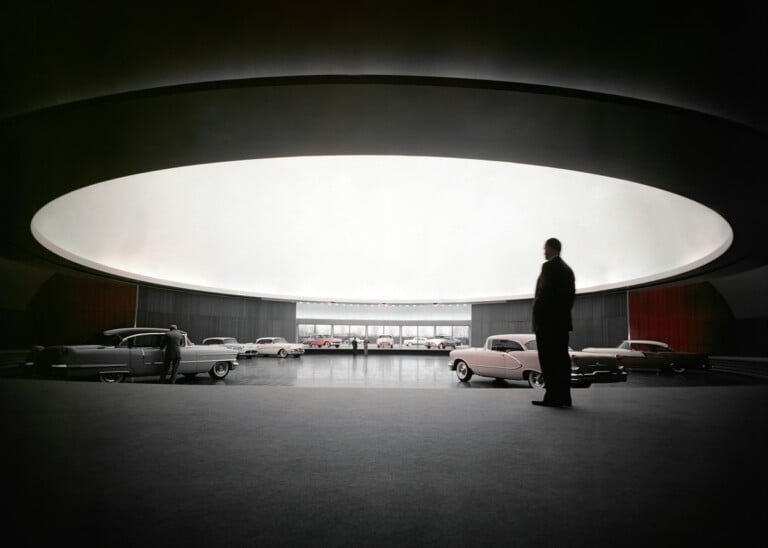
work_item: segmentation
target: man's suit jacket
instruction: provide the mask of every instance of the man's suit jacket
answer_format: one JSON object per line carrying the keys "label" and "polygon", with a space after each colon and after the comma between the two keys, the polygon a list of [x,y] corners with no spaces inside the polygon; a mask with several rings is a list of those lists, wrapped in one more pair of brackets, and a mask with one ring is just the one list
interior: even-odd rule
{"label": "man's suit jacket", "polygon": [[572,270],[558,255],[543,263],[540,275],[537,281],[535,296],[533,306],[533,328],[534,332],[542,330],[553,331],[572,331],[571,309],[573,304],[575,293],[575,278]]}
{"label": "man's suit jacket", "polygon": [[167,360],[174,359],[181,359],[181,352],[180,350],[183,339],[182,333],[176,330],[171,330],[166,333],[164,340],[163,347],[165,351],[165,357]]}

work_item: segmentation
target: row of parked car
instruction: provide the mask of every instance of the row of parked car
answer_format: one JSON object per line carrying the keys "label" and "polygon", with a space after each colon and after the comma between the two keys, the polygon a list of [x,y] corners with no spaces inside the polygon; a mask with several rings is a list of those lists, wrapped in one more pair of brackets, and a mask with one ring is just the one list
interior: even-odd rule
{"label": "row of parked car", "polygon": [[[424,347],[428,349],[445,349],[449,348],[454,349],[462,345],[460,340],[454,337],[448,336],[428,337],[415,337],[403,340],[404,347]],[[302,340],[303,344],[309,347],[321,347],[328,348],[333,347],[338,348],[342,345],[351,345],[355,340],[360,348],[364,345],[365,339],[354,337],[343,339],[327,335],[313,335]],[[378,348],[394,348],[394,337],[387,335],[378,336],[374,345]]]}
{"label": "row of parked car", "polygon": [[[159,375],[164,364],[162,345],[167,328],[119,328],[104,331],[88,344],[41,347],[34,350],[29,360],[42,373],[58,373],[71,377],[97,376],[104,382],[120,382],[127,377]],[[624,382],[627,376],[627,369],[640,368],[663,370],[680,373],[690,368],[710,369],[709,357],[703,354],[676,351],[662,341],[642,340],[626,340],[617,347],[589,347],[579,351],[570,349],[572,385],[588,386],[595,382]],[[449,355],[449,364],[462,382],[467,382],[475,375],[502,379],[525,380],[532,386],[541,386],[543,381],[534,334],[506,334],[489,336],[481,348],[457,348],[458,341],[445,338],[425,340],[425,346],[450,343],[454,348]],[[191,377],[204,372],[216,379],[222,379],[238,366],[237,358],[264,355],[300,357],[306,351],[303,343],[291,343],[282,337],[262,337],[251,343],[239,343],[235,337],[208,337],[199,345],[195,345],[184,332],[180,374]],[[323,340],[321,346],[327,346]]]}
{"label": "row of parked car", "polygon": [[283,358],[289,356],[300,357],[305,351],[303,344],[290,343],[284,337],[265,337],[259,338],[254,342],[241,343],[235,337],[209,337],[202,341],[202,345],[222,345],[226,347],[237,351],[239,357],[243,357],[250,358],[259,355],[274,355]]}

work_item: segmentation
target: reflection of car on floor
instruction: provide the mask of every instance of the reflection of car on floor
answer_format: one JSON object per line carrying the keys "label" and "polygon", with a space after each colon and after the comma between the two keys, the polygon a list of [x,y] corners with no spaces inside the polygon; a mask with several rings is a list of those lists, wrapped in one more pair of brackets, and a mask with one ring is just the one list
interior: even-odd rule
{"label": "reflection of car on floor", "polygon": [[408,347],[413,346],[426,346],[427,338],[425,337],[418,336],[410,339],[406,339],[403,344]]}
{"label": "reflection of car on floor", "polygon": [[303,340],[303,344],[310,347],[323,347],[327,348],[333,346],[338,348],[342,342],[340,338],[333,337],[328,335],[313,335]]}
{"label": "reflection of car on floor", "polygon": [[711,369],[710,359],[706,354],[676,351],[667,344],[661,341],[636,339],[623,341],[618,347],[593,347],[583,348],[584,352],[608,354],[618,356],[624,366],[631,369],[652,369],[682,373],[689,369]]}
{"label": "reflection of car on floor", "polygon": [[258,354],[257,350],[253,343],[240,343],[235,337],[209,337],[202,340],[202,345],[223,345],[238,352],[238,357],[245,357],[249,358]]}
{"label": "reflection of car on floor", "polygon": [[437,348],[439,349],[450,348],[456,349],[461,344],[459,340],[453,337],[447,336],[438,336],[440,337],[429,338],[426,340],[425,345],[428,349]]}
{"label": "reflection of car on floor", "polygon": [[[118,328],[102,332],[89,344],[46,347],[36,355],[35,368],[42,374],[60,374],[67,377],[96,377],[105,382],[120,382],[127,377],[135,377],[159,375],[164,364],[164,354],[161,348],[167,328]],[[237,367],[237,351],[221,345],[194,345],[185,332],[178,373],[190,377],[207,372],[212,378],[223,379],[229,372]]]}
{"label": "reflection of car on floor", "polygon": [[379,336],[376,343],[377,348],[393,348],[393,337],[389,336]]}
{"label": "reflection of car on floor", "polygon": [[257,350],[259,355],[274,355],[282,358],[289,356],[300,357],[305,351],[303,345],[289,342],[284,337],[263,337],[256,340],[254,345]]}
{"label": "reflection of car on floor", "polygon": [[[524,380],[532,387],[543,386],[544,382],[540,366],[535,335],[531,334],[505,334],[489,336],[483,348],[471,348],[452,350],[449,355],[449,366],[455,370],[460,381],[467,382],[475,375],[499,379]],[[626,382],[627,373],[615,357],[604,355],[571,351],[571,386],[576,387],[587,387],[596,382]]]}

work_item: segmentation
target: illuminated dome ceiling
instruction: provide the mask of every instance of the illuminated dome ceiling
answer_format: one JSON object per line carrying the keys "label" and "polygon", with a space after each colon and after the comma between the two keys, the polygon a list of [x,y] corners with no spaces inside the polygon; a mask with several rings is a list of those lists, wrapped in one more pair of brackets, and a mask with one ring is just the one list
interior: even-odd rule
{"label": "illuminated dome ceiling", "polygon": [[201,290],[272,298],[369,302],[478,302],[529,297],[541,262],[543,239],[557,235],[564,243],[563,255],[576,271],[579,291],[590,292],[735,272],[766,264],[765,245],[754,240],[766,227],[765,214],[750,190],[764,180],[765,110],[755,68],[743,51],[760,51],[762,42],[748,32],[733,33],[725,49],[717,17],[672,26],[642,12],[614,20],[588,13],[486,12],[479,3],[447,9],[381,7],[361,10],[335,3],[336,11],[313,4],[264,8],[238,4],[225,9],[203,2],[181,12],[152,8],[150,19],[133,5],[117,13],[79,12],[55,6],[34,16],[39,42],[15,27],[7,41],[19,55],[6,55],[5,65],[16,86],[3,92],[2,153],[10,183],[8,240],[11,253],[126,279]]}
{"label": "illuminated dome ceiling", "polygon": [[688,199],[651,187],[588,174],[504,162],[413,156],[307,156],[198,165],[133,175],[76,190],[44,206],[31,222],[36,238],[50,250],[80,264],[117,275],[184,288],[270,298],[362,302],[480,302],[530,297],[542,258],[543,241],[555,233],[565,241],[565,255],[577,273],[578,291],[596,291],[661,279],[693,269],[720,256],[731,244],[731,228],[718,214]]}

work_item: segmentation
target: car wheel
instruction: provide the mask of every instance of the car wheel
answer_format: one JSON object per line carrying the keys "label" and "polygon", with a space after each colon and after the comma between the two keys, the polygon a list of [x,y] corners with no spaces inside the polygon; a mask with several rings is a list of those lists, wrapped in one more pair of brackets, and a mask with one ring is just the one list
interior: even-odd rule
{"label": "car wheel", "polygon": [[530,371],[527,376],[528,385],[532,388],[544,388],[545,384],[544,382],[544,378],[542,373],[537,371]]}
{"label": "car wheel", "polygon": [[468,382],[473,375],[472,371],[469,367],[464,361],[460,360],[456,365],[456,371],[458,379],[462,382]]}
{"label": "car wheel", "polygon": [[229,371],[229,364],[226,362],[216,362],[209,372],[210,376],[215,379],[223,379],[228,375]]}
{"label": "car wheel", "polygon": [[329,342],[325,342],[323,345],[323,347],[328,348],[330,347],[330,343]]}
{"label": "car wheel", "polygon": [[285,349],[280,348],[277,354],[277,356],[280,358],[284,358],[286,357],[286,353]]}
{"label": "car wheel", "polygon": [[672,372],[676,374],[681,374],[685,372],[686,371],[686,367],[685,366],[677,365],[673,363],[669,367]]}
{"label": "car wheel", "polygon": [[122,382],[125,378],[125,373],[107,372],[101,372],[99,376],[100,381],[106,383],[118,383]]}

